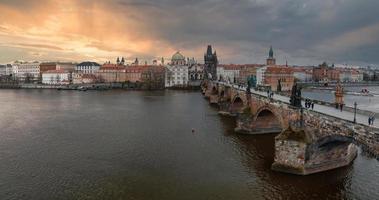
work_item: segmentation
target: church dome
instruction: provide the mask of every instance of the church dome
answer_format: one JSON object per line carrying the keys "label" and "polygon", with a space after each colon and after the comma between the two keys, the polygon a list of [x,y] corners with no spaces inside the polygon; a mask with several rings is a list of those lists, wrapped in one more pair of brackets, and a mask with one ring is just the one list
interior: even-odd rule
{"label": "church dome", "polygon": [[172,61],[185,60],[185,58],[179,51],[175,53],[172,57]]}

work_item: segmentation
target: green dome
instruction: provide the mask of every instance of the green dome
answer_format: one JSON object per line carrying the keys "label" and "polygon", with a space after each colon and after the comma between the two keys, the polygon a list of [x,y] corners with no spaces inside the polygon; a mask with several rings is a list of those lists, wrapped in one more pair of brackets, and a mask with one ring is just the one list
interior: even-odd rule
{"label": "green dome", "polygon": [[185,58],[180,52],[176,52],[172,57],[172,61],[183,60],[185,60]]}

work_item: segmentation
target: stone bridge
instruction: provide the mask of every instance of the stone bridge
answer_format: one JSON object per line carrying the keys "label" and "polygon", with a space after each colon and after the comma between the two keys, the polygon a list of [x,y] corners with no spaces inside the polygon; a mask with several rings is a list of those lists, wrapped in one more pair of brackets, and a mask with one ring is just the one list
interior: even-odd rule
{"label": "stone bridge", "polygon": [[379,130],[373,127],[370,127],[326,114],[315,111],[292,107],[288,102],[273,99],[268,97],[261,92],[255,91],[248,93],[245,88],[218,82],[204,82],[202,85],[202,91],[206,98],[208,98],[211,104],[218,105],[220,110],[219,114],[236,117],[237,127],[234,129],[238,132],[249,134],[278,134],[275,138],[275,158],[271,168],[274,170],[296,174],[305,175],[342,167],[348,165],[353,162],[357,154],[357,149],[356,145],[361,145],[362,147],[376,156],[379,155]]}

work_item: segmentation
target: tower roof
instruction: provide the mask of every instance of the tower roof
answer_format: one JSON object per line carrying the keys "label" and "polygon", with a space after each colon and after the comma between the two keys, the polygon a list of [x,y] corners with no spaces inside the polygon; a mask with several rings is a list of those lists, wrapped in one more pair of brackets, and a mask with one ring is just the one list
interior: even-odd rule
{"label": "tower roof", "polygon": [[212,46],[210,45],[208,45],[207,50],[207,55],[212,55],[213,51],[212,53]]}
{"label": "tower roof", "polygon": [[274,53],[273,50],[272,46],[270,46],[269,54],[269,58],[273,58]]}

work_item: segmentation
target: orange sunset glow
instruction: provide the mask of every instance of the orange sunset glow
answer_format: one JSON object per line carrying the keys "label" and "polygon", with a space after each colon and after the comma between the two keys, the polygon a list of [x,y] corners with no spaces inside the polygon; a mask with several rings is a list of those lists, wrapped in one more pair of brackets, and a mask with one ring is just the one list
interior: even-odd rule
{"label": "orange sunset glow", "polygon": [[[3,61],[10,61],[17,58],[22,57],[26,59],[37,59],[68,60],[89,59],[101,61],[105,61],[111,57],[122,55],[128,57],[132,57],[138,55],[142,55],[147,52],[151,55],[155,55],[160,56],[168,54],[176,50],[166,42],[154,37],[145,25],[132,17],[134,11],[125,7],[121,10],[116,7],[112,7],[105,1],[101,1],[85,3],[73,0],[55,1],[44,0],[39,2],[26,10],[9,5],[0,4],[0,36],[1,48],[3,53],[0,58]],[[129,13],[129,17],[125,17],[125,13]],[[5,50],[10,54],[4,55]]]}

